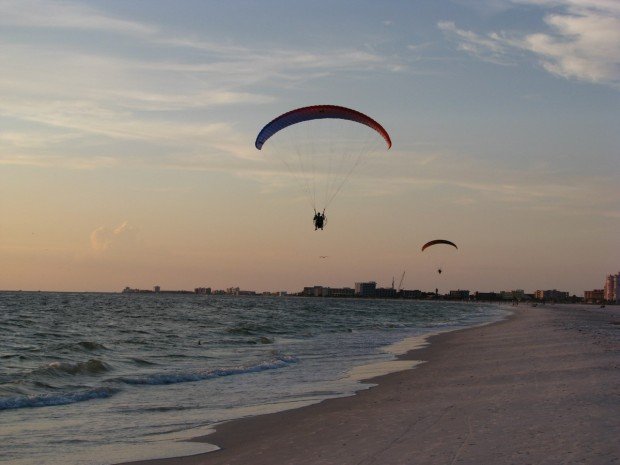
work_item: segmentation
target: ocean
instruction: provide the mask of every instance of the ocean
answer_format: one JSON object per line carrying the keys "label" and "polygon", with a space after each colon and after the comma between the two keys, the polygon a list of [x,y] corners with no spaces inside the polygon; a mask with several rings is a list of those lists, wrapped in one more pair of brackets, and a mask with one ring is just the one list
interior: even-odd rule
{"label": "ocean", "polygon": [[218,422],[311,404],[327,398],[349,395],[371,385],[360,381],[364,376],[403,368],[402,363],[393,363],[396,353],[406,350],[426,335],[499,320],[507,313],[496,305],[437,301],[335,299],[286,297],[247,297],[157,294],[1,292],[0,303],[0,463],[24,464],[108,464],[123,461],[195,454],[214,449],[210,445],[182,440],[208,433]]}

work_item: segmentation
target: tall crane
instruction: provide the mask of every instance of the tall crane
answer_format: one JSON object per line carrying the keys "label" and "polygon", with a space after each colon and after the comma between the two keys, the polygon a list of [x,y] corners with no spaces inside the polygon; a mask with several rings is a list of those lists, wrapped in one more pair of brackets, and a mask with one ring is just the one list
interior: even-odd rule
{"label": "tall crane", "polygon": [[402,289],[402,287],[406,271],[403,271],[397,290],[400,292]]}

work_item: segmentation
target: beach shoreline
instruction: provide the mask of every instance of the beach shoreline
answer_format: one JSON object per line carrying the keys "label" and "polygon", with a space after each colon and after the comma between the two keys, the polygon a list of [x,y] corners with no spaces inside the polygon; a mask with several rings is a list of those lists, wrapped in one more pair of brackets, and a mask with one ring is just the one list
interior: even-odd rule
{"label": "beach shoreline", "polygon": [[216,426],[215,432],[191,440],[218,445],[218,451],[184,457],[128,462],[135,465],[270,464],[527,463],[608,463],[620,460],[620,449],[615,439],[620,435],[618,391],[620,373],[617,368],[620,308],[599,309],[594,306],[572,305],[509,307],[513,314],[498,322],[432,335],[428,345],[408,352],[397,359],[426,362],[409,369],[365,380],[376,385],[351,396],[332,399],[296,409],[230,421]]}

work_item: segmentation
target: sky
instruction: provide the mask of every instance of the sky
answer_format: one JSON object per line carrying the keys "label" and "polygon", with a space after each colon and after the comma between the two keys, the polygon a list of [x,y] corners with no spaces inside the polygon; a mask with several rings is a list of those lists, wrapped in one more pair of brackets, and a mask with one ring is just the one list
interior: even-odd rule
{"label": "sky", "polygon": [[[373,280],[386,287],[405,273],[404,288],[428,290],[468,289],[481,291],[559,289],[582,295],[584,290],[603,288],[605,275],[620,271],[620,2],[613,0],[259,1],[90,1],[0,0],[0,289],[67,291],[121,291],[124,287],[178,289],[238,287],[260,291],[298,291],[307,285],[354,286],[355,282]],[[269,120],[292,109],[314,104],[334,104],[356,109],[379,121],[391,135],[393,148],[375,153],[352,176],[330,206],[326,230],[314,232],[310,209],[297,180],[279,159],[253,147],[257,133]],[[435,257],[419,252],[422,244],[437,237],[457,242],[458,252]]]}

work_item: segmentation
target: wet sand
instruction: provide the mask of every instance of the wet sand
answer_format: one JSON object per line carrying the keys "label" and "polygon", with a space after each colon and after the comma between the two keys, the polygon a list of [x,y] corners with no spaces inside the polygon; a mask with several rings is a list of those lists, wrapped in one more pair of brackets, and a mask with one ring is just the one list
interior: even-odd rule
{"label": "wet sand", "polygon": [[620,307],[557,306],[515,307],[513,316],[499,323],[432,336],[429,347],[412,351],[400,358],[426,361],[414,369],[374,378],[375,387],[350,397],[329,400],[303,408],[228,422],[218,426],[214,434],[194,439],[219,445],[221,450],[189,457],[136,462],[145,465],[231,465],[354,464],[358,465],[427,464],[601,464],[620,463]]}

